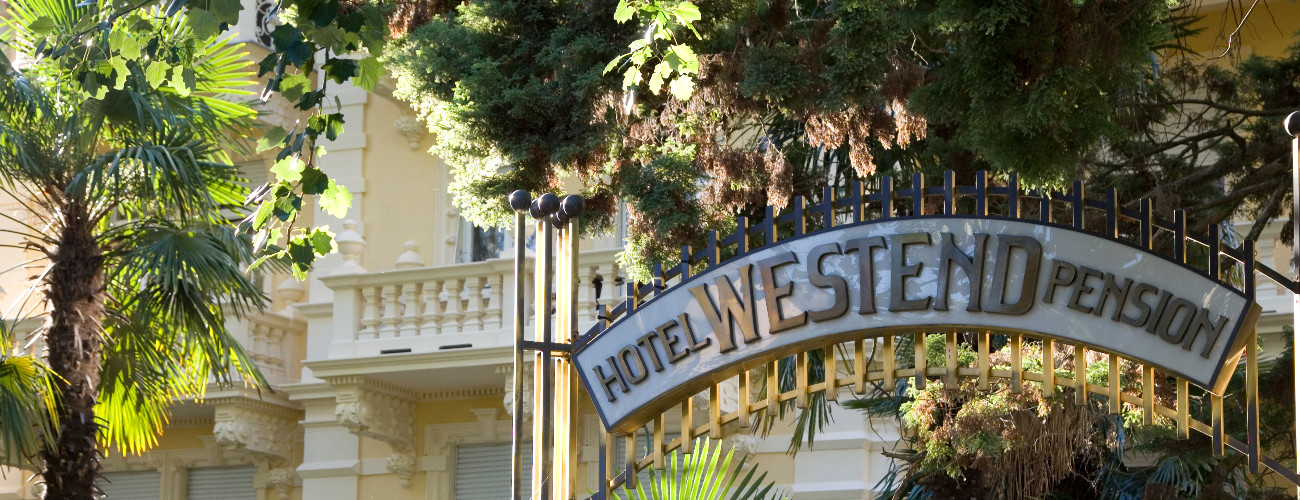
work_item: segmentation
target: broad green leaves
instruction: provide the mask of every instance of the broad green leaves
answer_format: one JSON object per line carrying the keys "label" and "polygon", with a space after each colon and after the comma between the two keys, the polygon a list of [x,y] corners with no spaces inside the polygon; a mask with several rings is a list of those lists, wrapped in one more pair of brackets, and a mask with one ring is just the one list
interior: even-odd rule
{"label": "broad green leaves", "polygon": [[667,84],[670,94],[682,101],[688,100],[694,89],[694,77],[699,71],[698,57],[689,45],[679,42],[674,34],[679,28],[685,28],[699,38],[699,34],[693,23],[702,19],[698,7],[690,1],[660,0],[620,0],[614,16],[615,20],[621,23],[629,21],[634,17],[639,17],[649,22],[642,37],[630,43],[628,52],[609,62],[603,72],[608,73],[625,64],[629,65],[623,73],[623,89],[638,87],[644,78],[644,67],[650,61],[657,58],[661,61],[656,64],[645,82],[649,91],[658,96]]}

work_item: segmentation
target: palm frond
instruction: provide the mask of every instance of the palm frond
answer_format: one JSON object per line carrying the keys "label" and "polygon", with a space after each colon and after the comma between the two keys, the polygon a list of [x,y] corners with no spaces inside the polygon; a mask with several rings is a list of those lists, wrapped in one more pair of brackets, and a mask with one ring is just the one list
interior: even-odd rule
{"label": "palm frond", "polygon": [[238,170],[233,166],[212,160],[218,150],[210,143],[182,130],[175,130],[156,138],[132,138],[121,148],[102,154],[91,164],[79,171],[67,188],[67,197],[74,199],[110,199],[123,215],[133,218],[153,217],[163,214],[182,222],[210,222],[220,219],[219,207],[241,203],[245,189],[238,183]]}
{"label": "palm frond", "polygon": [[767,473],[763,472],[756,477],[757,468],[745,468],[745,457],[736,458],[732,448],[722,453],[724,446],[705,437],[696,438],[692,454],[682,454],[679,449],[665,457],[665,469],[661,471],[650,469],[648,481],[639,481],[634,490],[626,486],[621,490],[611,491],[612,498],[644,500],[758,500],[785,498],[782,494],[774,491],[774,484],[766,480]]}
{"label": "palm frond", "polygon": [[10,325],[6,320],[0,319],[0,462],[12,464],[33,458],[41,448],[53,442],[58,430],[57,421],[54,417],[58,393],[54,384],[58,379],[40,358],[31,355],[11,354],[12,339]]}

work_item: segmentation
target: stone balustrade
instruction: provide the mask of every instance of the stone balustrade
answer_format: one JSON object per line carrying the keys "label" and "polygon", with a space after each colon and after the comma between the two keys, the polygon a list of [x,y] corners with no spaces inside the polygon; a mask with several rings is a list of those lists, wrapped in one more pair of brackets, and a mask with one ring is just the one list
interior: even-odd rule
{"label": "stone balustrade", "polygon": [[[333,291],[333,333],[329,353],[331,359],[398,353],[509,346],[513,344],[513,298],[515,294],[513,260],[508,258],[445,266],[411,267],[412,259],[406,258],[394,270],[325,276],[320,281]],[[601,303],[611,305],[621,299],[616,258],[617,250],[594,250],[580,253],[578,300],[580,325],[591,325],[596,319],[596,306]],[[532,263],[530,259],[524,293],[531,323],[533,296]],[[600,291],[597,297],[597,280]]]}

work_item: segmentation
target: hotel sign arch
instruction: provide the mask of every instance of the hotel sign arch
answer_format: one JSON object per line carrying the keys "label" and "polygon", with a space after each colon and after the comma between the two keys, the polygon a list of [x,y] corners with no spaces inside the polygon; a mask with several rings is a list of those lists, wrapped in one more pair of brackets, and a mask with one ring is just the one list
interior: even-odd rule
{"label": "hotel sign arch", "polygon": [[[1258,359],[1255,324],[1260,312],[1254,296],[1258,275],[1296,294],[1300,285],[1254,259],[1254,241],[1226,247],[1216,225],[1201,234],[1188,230],[1181,210],[1169,221],[1153,215],[1149,199],[1132,208],[1120,206],[1112,189],[1101,199],[1085,197],[1080,181],[1068,192],[1021,192],[1014,177],[996,186],[980,171],[971,186],[956,185],[954,172],[945,172],[943,186],[926,187],[922,175],[914,174],[908,187],[898,189],[887,176],[868,194],[860,182],[839,193],[825,187],[819,204],[807,205],[797,196],[783,213],[768,207],[759,225],[738,216],[736,232],[723,237],[711,232],[705,248],[683,248],[681,262],[667,269],[657,266],[651,283],[625,285],[624,300],[611,309],[602,304],[596,326],[579,336],[576,327],[577,221],[551,196],[528,202],[526,193],[511,195],[511,206],[531,211],[540,235],[534,273],[537,317],[532,340],[524,339],[525,299],[516,298],[516,368],[533,356],[534,398],[533,484],[552,484],[527,496],[516,485],[514,498],[570,498],[579,488],[572,475],[571,446],[558,436],[573,429],[577,393],[572,378],[580,379],[606,430],[600,447],[599,498],[609,498],[607,491],[636,482],[636,471],[661,464],[670,450],[690,451],[694,436],[721,437],[721,427],[790,400],[804,405],[811,393],[824,391],[829,400],[844,386],[862,394],[870,383],[914,377],[918,386],[938,380],[954,388],[959,378],[977,376],[982,389],[994,378],[1042,382],[1045,393],[1068,386],[1080,405],[1095,393],[1117,411],[1121,402],[1138,405],[1147,424],[1160,415],[1173,421],[1181,438],[1193,430],[1210,436],[1215,455],[1233,449],[1245,454],[1252,473],[1266,468],[1298,486],[1300,475],[1261,453],[1258,423]],[[958,332],[977,333],[981,347],[995,334],[1006,334],[1011,344],[1011,369],[994,368],[987,349],[979,350],[977,367],[959,367],[956,355]],[[1075,345],[1073,378],[1024,368],[1020,347],[1029,336],[1043,342],[1044,366],[1051,366],[1054,341]],[[809,381],[805,369],[796,369],[796,388],[776,387],[777,361],[794,355],[802,368],[819,348],[836,367],[821,381]],[[1234,373],[1244,372],[1245,415],[1224,415],[1223,396]],[[924,335],[947,334],[947,364],[927,367]],[[1110,383],[1086,382],[1086,351],[1106,353]],[[1126,392],[1119,379],[1120,358],[1142,364],[1141,388],[1136,395]],[[1213,415],[1207,423],[1192,418],[1188,397],[1192,386],[1204,389]],[[517,217],[516,290],[525,290],[524,216]],[[522,400],[515,391],[515,478],[519,478],[523,437]],[[1173,379],[1176,403],[1166,406],[1154,398],[1157,370]],[[723,383],[739,384],[739,406],[724,411],[719,404]],[[912,366],[894,355],[899,335],[914,336]],[[1246,419],[1245,442],[1225,434],[1225,419]],[[647,454],[639,454],[636,435],[652,422]],[[702,391],[709,394],[709,410],[697,413],[691,399]],[[665,423],[680,422],[682,437],[665,438]],[[617,441],[624,441],[624,457],[611,456]],[[853,345],[845,360],[834,346]],[[768,381],[752,380],[760,370]]]}
{"label": "hotel sign arch", "polygon": [[[1155,253],[1067,227],[1038,222],[989,217],[934,216],[864,222],[810,234],[753,251],[694,276],[654,297],[577,349],[572,358],[607,430],[628,433],[685,397],[707,389],[718,378],[781,357],[834,343],[898,333],[991,330],[1042,335],[1099,351],[1115,353],[1182,377],[1221,396],[1242,351],[1245,328],[1252,327],[1260,309],[1245,293]],[[978,287],[971,287],[970,275],[978,277]]]}

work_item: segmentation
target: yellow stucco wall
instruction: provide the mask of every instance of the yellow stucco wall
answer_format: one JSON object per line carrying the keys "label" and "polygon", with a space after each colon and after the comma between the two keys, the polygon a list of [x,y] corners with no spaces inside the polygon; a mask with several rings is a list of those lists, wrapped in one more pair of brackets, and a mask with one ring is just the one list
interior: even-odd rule
{"label": "yellow stucco wall", "polygon": [[[1233,40],[1231,46],[1240,49],[1240,56],[1258,55],[1275,57],[1282,55],[1288,46],[1297,43],[1296,29],[1300,29],[1300,3],[1293,1],[1258,2],[1246,22],[1240,27],[1239,39]],[[1229,49],[1229,36],[1238,27],[1240,15],[1252,4],[1233,2],[1205,2],[1211,4],[1200,7],[1196,12],[1203,18],[1194,26],[1203,32],[1188,41],[1189,48],[1206,57],[1219,56]]]}

